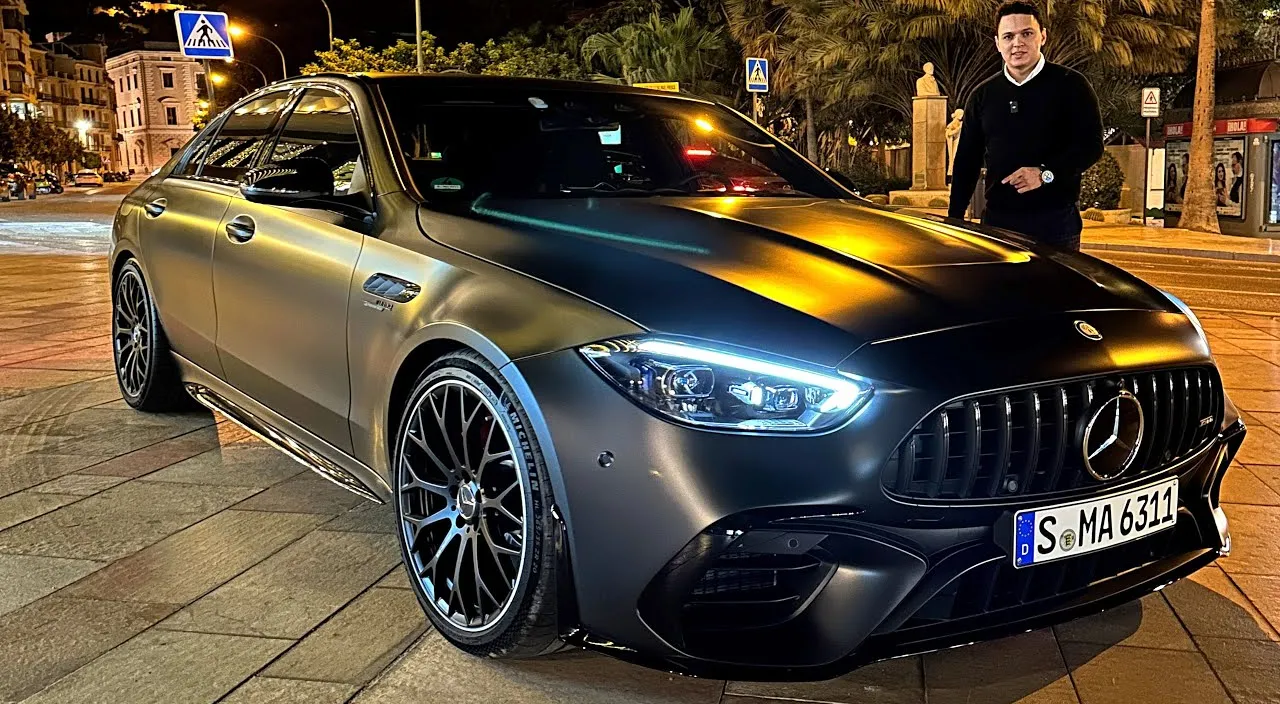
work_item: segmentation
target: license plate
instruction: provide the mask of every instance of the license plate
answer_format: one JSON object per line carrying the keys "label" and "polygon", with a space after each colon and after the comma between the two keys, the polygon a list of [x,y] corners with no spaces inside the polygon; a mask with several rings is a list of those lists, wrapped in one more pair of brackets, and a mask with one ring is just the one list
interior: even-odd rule
{"label": "license plate", "polygon": [[1075,556],[1118,545],[1173,527],[1177,519],[1179,483],[1176,477],[1160,483],[1110,496],[1055,506],[1017,511],[1014,523],[1014,566],[1019,568]]}

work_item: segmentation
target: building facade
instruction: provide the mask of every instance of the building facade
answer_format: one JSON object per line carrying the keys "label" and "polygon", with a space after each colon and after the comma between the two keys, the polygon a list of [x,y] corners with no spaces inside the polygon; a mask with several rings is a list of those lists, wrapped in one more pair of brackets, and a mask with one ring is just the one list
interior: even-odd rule
{"label": "building facade", "polygon": [[139,172],[150,172],[162,165],[194,136],[203,68],[199,61],[182,56],[177,44],[147,43],[143,49],[128,52],[108,59],[106,65],[109,78],[114,88],[118,130],[124,140],[119,145],[118,169]]}
{"label": "building facade", "polygon": [[31,52],[34,65],[39,113],[79,140],[87,150],[97,154],[104,170],[119,170],[116,145],[117,131],[114,106],[114,92],[106,67],[106,47],[100,44],[70,44],[54,42],[32,46]]}
{"label": "building facade", "polygon": [[6,109],[24,116],[34,116],[38,110],[37,89],[31,51],[31,43],[26,26],[28,11],[25,0],[0,0],[0,36],[3,40],[5,68],[0,77],[3,104]]}

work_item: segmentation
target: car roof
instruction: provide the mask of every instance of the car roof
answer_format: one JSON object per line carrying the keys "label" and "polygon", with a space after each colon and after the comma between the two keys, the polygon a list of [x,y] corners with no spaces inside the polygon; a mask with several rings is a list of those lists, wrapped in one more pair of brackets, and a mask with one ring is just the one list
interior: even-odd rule
{"label": "car roof", "polygon": [[712,101],[689,94],[635,87],[627,85],[590,81],[561,79],[497,76],[465,73],[460,70],[434,73],[423,73],[362,72],[358,73],[326,72],[310,74],[289,79],[293,81],[328,77],[351,79],[373,85],[421,85],[425,87],[478,87],[499,90],[566,90],[599,93],[646,95],[708,103]]}

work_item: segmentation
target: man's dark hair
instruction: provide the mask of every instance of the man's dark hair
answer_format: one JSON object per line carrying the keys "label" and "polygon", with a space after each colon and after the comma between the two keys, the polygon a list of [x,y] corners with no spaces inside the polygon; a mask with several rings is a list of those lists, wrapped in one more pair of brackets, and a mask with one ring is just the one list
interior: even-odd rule
{"label": "man's dark hair", "polygon": [[1013,15],[1031,15],[1042,29],[1044,25],[1042,17],[1037,5],[1023,0],[1007,0],[999,6],[996,12],[995,22],[997,29],[1001,20],[1006,16]]}

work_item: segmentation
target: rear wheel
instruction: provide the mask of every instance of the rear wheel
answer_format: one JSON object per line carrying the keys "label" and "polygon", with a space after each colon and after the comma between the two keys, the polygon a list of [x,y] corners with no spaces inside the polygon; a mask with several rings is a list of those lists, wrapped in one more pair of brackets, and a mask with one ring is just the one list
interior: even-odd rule
{"label": "rear wheel", "polygon": [[558,649],[555,540],[551,488],[542,454],[527,428],[527,417],[496,369],[477,353],[459,351],[436,361],[420,376],[402,412],[394,452],[395,500],[402,553],[415,593],[435,628],[456,646],[472,654],[487,657],[530,657]]}
{"label": "rear wheel", "polygon": [[137,261],[130,258],[120,270],[113,287],[112,328],[113,352],[116,375],[122,395],[127,403],[135,409],[152,412],[189,409],[196,405],[183,387],[179,372],[159,322],[158,314]]}

